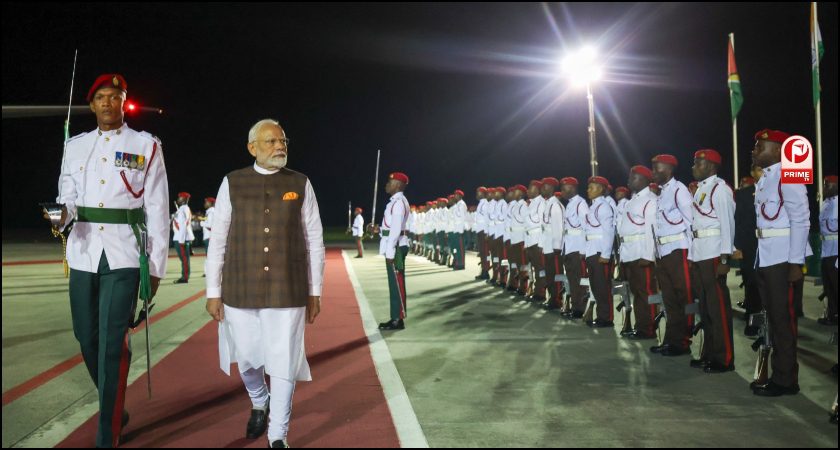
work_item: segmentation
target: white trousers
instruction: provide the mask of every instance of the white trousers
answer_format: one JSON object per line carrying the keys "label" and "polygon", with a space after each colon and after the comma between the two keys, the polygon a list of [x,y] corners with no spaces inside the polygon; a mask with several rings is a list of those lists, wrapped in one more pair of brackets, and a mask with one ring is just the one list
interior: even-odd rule
{"label": "white trousers", "polygon": [[[272,376],[271,381],[270,409],[268,420],[268,430],[267,435],[269,443],[278,440],[287,441],[295,383],[283,378]],[[254,409],[264,409],[269,399],[269,389],[266,383],[264,368],[256,369],[252,368],[240,373],[242,379],[248,391]]]}

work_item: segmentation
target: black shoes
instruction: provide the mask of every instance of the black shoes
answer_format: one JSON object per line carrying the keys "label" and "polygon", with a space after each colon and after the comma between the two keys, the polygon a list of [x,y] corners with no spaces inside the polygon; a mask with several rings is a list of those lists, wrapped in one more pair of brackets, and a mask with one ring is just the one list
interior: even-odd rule
{"label": "black shoes", "polygon": [[629,337],[635,334],[635,330],[630,329],[628,330],[619,332],[622,337]]}
{"label": "black shoes", "polygon": [[788,387],[782,386],[771,381],[764,385],[755,385],[753,388],[753,393],[758,396],[775,397],[786,395],[795,395],[800,391],[798,384],[794,384]]}
{"label": "black shoes", "polygon": [[704,373],[723,373],[735,370],[734,364],[726,365],[714,362],[708,362],[704,369]]}
{"label": "black shoes", "polygon": [[489,279],[489,274],[485,273],[484,273],[475,277],[475,280],[485,280]]}
{"label": "black shoes", "polygon": [[271,442],[270,448],[290,448],[285,442],[284,440],[278,440]]}
{"label": "black shoes", "polygon": [[660,353],[662,349],[665,345],[656,345],[649,348],[652,353]]}
{"label": "black shoes", "polygon": [[[364,257],[362,255],[358,255],[353,259],[360,259]],[[281,440],[280,442],[282,442]]]}
{"label": "black shoes", "polygon": [[690,362],[690,367],[694,368],[703,369],[705,368],[708,363],[708,360],[702,358],[700,359],[692,359]]}
{"label": "black shoes", "polygon": [[250,418],[247,424],[246,433],[246,439],[255,439],[264,434],[267,428],[269,409],[269,402],[266,402],[266,410],[252,409]]}
{"label": "black shoes", "polygon": [[675,356],[679,356],[691,353],[689,348],[669,344],[665,344],[660,347],[659,353],[660,355],[670,357]]}
{"label": "black shoes", "polygon": [[824,318],[819,318],[817,321],[818,324],[828,326],[837,326],[838,323],[836,318],[832,319],[823,317]]}
{"label": "black shoes", "polygon": [[760,327],[747,325],[744,330],[744,335],[747,337],[757,337],[760,331]]}
{"label": "black shoes", "polygon": [[651,333],[645,333],[637,330],[632,333],[633,334],[628,335],[629,338],[635,340],[639,340],[656,339],[656,338],[655,334]]}
{"label": "black shoes", "polygon": [[178,280],[174,281],[173,285],[174,284],[183,284],[188,283],[188,280],[187,280],[183,278],[179,278]]}
{"label": "black shoes", "polygon": [[614,322],[601,319],[595,319],[597,320],[587,322],[586,324],[591,327],[596,328],[613,328],[614,326]]}
{"label": "black shoes", "polygon": [[401,330],[405,328],[404,323],[402,319],[392,320],[385,322],[379,324],[379,330]]}

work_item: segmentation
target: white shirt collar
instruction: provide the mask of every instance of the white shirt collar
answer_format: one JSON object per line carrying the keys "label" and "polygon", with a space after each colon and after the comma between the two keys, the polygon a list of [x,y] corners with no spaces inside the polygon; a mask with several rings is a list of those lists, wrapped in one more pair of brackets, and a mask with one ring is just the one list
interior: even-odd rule
{"label": "white shirt collar", "polygon": [[112,137],[112,136],[121,134],[121,133],[125,132],[128,127],[126,122],[124,122],[120,128],[106,131],[101,130],[97,127],[97,131],[100,136]]}
{"label": "white shirt collar", "polygon": [[279,172],[279,169],[275,170],[268,170],[261,167],[255,161],[254,166],[255,171],[260,174],[265,175],[270,175]]}
{"label": "white shirt collar", "polygon": [[404,196],[404,193],[402,191],[398,191],[390,197],[391,200],[400,198],[400,197]]}
{"label": "white shirt collar", "polygon": [[716,174],[715,174],[699,182],[700,185],[704,185],[707,184],[712,183],[716,180],[717,176]]}

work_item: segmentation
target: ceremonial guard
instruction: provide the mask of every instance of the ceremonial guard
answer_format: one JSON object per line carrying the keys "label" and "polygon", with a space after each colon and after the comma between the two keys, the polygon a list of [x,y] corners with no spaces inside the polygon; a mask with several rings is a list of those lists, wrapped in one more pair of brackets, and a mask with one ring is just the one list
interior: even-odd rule
{"label": "ceremonial guard", "polygon": [[[523,277],[522,273],[527,263],[524,244],[525,234],[525,222],[527,214],[527,204],[524,198],[528,189],[521,185],[516,185],[511,188],[513,192],[513,201],[510,205],[509,212],[511,218],[509,234],[510,238],[510,250],[507,255],[510,263],[511,272],[508,287],[508,291],[516,291],[520,289],[520,285],[528,281],[522,282]],[[523,276],[527,281],[527,273]]]}
{"label": "ceremonial guard", "polygon": [[541,194],[545,202],[543,212],[543,224],[540,245],[543,255],[542,261],[544,265],[545,279],[548,294],[544,305],[546,309],[553,310],[562,306],[563,289],[558,277],[563,274],[563,253],[565,222],[566,211],[559,199],[555,194],[555,190],[560,186],[561,182],[554,177],[546,177],[541,180]]}
{"label": "ceremonial guard", "polygon": [[176,204],[178,208],[175,214],[172,225],[173,233],[173,239],[178,257],[181,263],[181,277],[173,283],[177,284],[188,283],[190,272],[191,238],[192,216],[188,203],[191,195],[187,192],[179,192]]}
{"label": "ceremonial guard", "polygon": [[491,263],[491,258],[488,244],[487,235],[489,217],[489,211],[488,188],[481,186],[476,189],[476,198],[478,202],[475,213],[475,230],[477,234],[477,244],[481,270],[479,275],[475,277],[478,280],[486,280],[490,278],[489,274]]}
{"label": "ceremonial guard", "polygon": [[654,319],[657,313],[655,305],[649,304],[648,297],[656,293],[657,288],[653,265],[656,251],[653,231],[656,221],[656,196],[651,193],[649,188],[652,172],[646,167],[638,165],[631,168],[628,185],[633,194],[626,206],[623,216],[619,222],[620,248],[620,257],[633,297],[633,310],[636,324],[635,329],[628,337],[635,339],[655,339],[654,326]]}
{"label": "ceremonial guard", "polygon": [[[527,193],[530,200],[528,206],[525,224],[526,231],[524,244],[529,265],[533,272],[533,279],[534,285],[529,299],[538,302],[545,302],[546,277],[545,264],[541,247],[543,224],[543,218],[546,202],[541,193],[543,183],[539,180],[531,180]],[[526,286],[523,281],[520,285],[520,291],[524,292]],[[523,270],[524,274],[528,275],[528,270]]]}
{"label": "ceremonial guard", "polygon": [[125,79],[120,74],[107,74],[97,78],[87,94],[90,109],[96,115],[97,129],[71,138],[66,142],[65,159],[62,165],[57,202],[63,205],[60,229],[76,220],[67,242],[67,260],[70,268],[69,293],[74,335],[79,342],[84,363],[98,392],[97,447],[117,447],[121,431],[128,421],[128,414],[124,412],[125,394],[131,356],[128,328],[136,325],[134,313],[138,297],[152,299],[166,271],[169,229],[168,214],[168,184],[160,140],[150,134],[133,130],[123,121],[127,87]]}
{"label": "ceremonial guard", "polygon": [[587,290],[581,286],[581,278],[587,277],[585,257],[586,247],[586,239],[584,225],[588,210],[588,206],[585,200],[578,195],[578,180],[573,177],[566,177],[561,180],[563,197],[567,202],[565,216],[565,230],[563,263],[570,286],[571,303],[572,309],[566,312],[567,317],[578,318],[583,317],[588,299]]}
{"label": "ceremonial guard", "polygon": [[735,234],[733,259],[738,260],[744,287],[744,301],[737,304],[745,310],[744,318],[748,323],[744,330],[744,334],[749,337],[756,337],[760,331],[758,326],[749,326],[749,318],[754,314],[760,313],[762,309],[761,299],[759,295],[755,267],[755,261],[758,244],[758,240],[755,233],[756,225],[756,214],[754,204],[754,199],[756,190],[755,181],[760,178],[762,172],[760,167],[752,165],[752,182],[742,183],[742,187],[735,192]]}
{"label": "ceremonial guard", "polygon": [[356,258],[363,258],[363,249],[362,240],[364,233],[364,223],[363,212],[362,208],[357,207],[354,211],[354,217],[352,227],[352,235],[356,243],[357,249],[357,254]]}
{"label": "ceremonial guard", "polygon": [[[706,373],[719,373],[734,370],[734,353],[732,323],[732,310],[726,283],[726,275],[729,271],[729,260],[733,252],[735,227],[734,220],[735,206],[732,189],[716,174],[722,161],[720,154],[716,150],[706,149],[697,151],[694,156],[693,176],[698,182],[698,189],[694,196],[693,207],[693,237],[690,258],[694,265],[695,282],[702,293],[700,305],[704,334],[703,353],[698,361],[705,362],[704,369]],[[693,364],[696,368],[698,363]]]}
{"label": "ceremonial guard", "polygon": [[694,215],[692,208],[693,198],[684,184],[674,178],[673,173],[678,165],[677,157],[667,154],[659,154],[652,159],[653,177],[656,184],[662,188],[657,204],[655,235],[657,249],[656,274],[662,294],[666,317],[666,330],[662,345],[651,347],[651,351],[666,356],[677,356],[690,353],[691,336],[694,325],[694,314],[686,314],[686,307],[694,303],[689,264],[689,252],[691,245],[691,227]]}
{"label": "ceremonial guard", "polygon": [[802,280],[803,274],[801,269],[805,262],[810,224],[810,213],[806,187],[801,184],[787,184],[781,182],[781,145],[790,136],[784,132],[766,129],[755,133],[755,145],[752,153],[753,163],[763,168],[763,174],[756,186],[755,206],[757,218],[758,254],[756,261],[760,296],[767,314],[773,345],[771,360],[772,375],[766,385],[752,384],[754,394],[762,396],[794,395],[799,392],[798,377],[797,346],[798,325],[793,303],[793,284]]}
{"label": "ceremonial guard", "polygon": [[404,194],[404,190],[409,182],[408,176],[399,172],[389,174],[389,180],[385,187],[386,192],[391,196],[389,202],[386,206],[380,231],[381,240],[380,245],[380,254],[385,256],[388,276],[390,299],[390,320],[380,324],[379,328],[383,330],[399,330],[404,329],[404,321],[406,314],[405,260],[408,252],[408,240],[405,229],[408,217],[409,203]]}
{"label": "ceremonial guard", "polygon": [[585,256],[589,274],[590,288],[596,300],[596,319],[587,324],[594,327],[614,327],[613,313],[612,274],[611,260],[615,229],[614,221],[615,215],[615,207],[612,203],[608,193],[609,182],[605,177],[595,176],[588,180],[587,195],[591,202],[586,216],[584,225],[586,242]]}

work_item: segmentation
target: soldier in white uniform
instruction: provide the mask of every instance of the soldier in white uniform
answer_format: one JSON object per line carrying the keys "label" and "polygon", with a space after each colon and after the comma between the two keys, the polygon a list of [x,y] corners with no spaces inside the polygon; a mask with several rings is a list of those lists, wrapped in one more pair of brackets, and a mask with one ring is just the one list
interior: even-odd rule
{"label": "soldier in white uniform", "polygon": [[453,194],[455,203],[452,207],[452,229],[453,237],[451,245],[453,256],[453,270],[465,270],[465,254],[466,248],[464,239],[464,235],[467,225],[467,219],[468,215],[467,206],[463,200],[464,192],[458,188]]}
{"label": "soldier in white uniform", "polygon": [[586,308],[588,297],[587,289],[581,286],[581,278],[587,277],[585,257],[586,247],[586,240],[584,224],[588,211],[588,206],[586,202],[578,193],[578,180],[573,177],[566,177],[561,180],[563,198],[567,201],[565,220],[565,232],[563,254],[563,265],[569,281],[571,292],[566,294],[571,296],[572,310],[564,311],[567,318],[582,318]]}
{"label": "soldier in white uniform", "polygon": [[390,297],[390,320],[380,324],[379,328],[383,330],[400,330],[405,328],[404,321],[407,315],[405,275],[405,261],[408,251],[408,240],[405,229],[408,218],[409,203],[404,194],[404,190],[409,182],[408,176],[400,172],[390,173],[385,189],[391,197],[385,208],[382,224],[379,229],[381,238],[380,245],[380,252],[386,259]]}
{"label": "soldier in white uniform", "polygon": [[586,246],[585,255],[589,274],[590,288],[596,301],[596,319],[586,324],[593,327],[614,327],[612,288],[611,276],[612,272],[611,259],[615,229],[614,224],[615,208],[608,194],[609,183],[607,179],[596,175],[588,180],[587,194],[591,202],[587,215],[584,220],[584,227],[586,235]]}
{"label": "soldier in white uniform", "polygon": [[488,217],[488,188],[481,186],[476,189],[476,198],[478,202],[475,213],[475,225],[474,229],[477,234],[477,250],[479,255],[481,271],[479,275],[474,278],[477,280],[487,280],[491,277],[489,276],[490,264],[490,254],[487,239]]}
{"label": "soldier in white uniform", "polygon": [[[541,196],[542,180],[531,180],[527,193],[529,200],[525,223],[526,230],[524,243],[528,264],[533,272],[533,287],[529,300],[541,302],[545,300],[546,278],[545,264],[541,247],[543,228],[543,218],[546,204],[546,200]],[[520,286],[520,294],[525,294],[526,284],[523,276]],[[520,271],[523,275],[528,275],[528,268]]]}
{"label": "soldier in white uniform", "polygon": [[97,129],[67,140],[65,159],[61,172],[57,202],[63,204],[61,229],[75,219],[67,244],[67,258],[70,269],[69,292],[74,334],[80,345],[82,356],[99,395],[99,414],[96,447],[116,447],[128,418],[124,411],[125,392],[131,355],[128,337],[128,326],[138,324],[133,317],[139,291],[140,298],[150,302],[166,272],[169,230],[168,213],[168,184],[160,140],[147,133],[135,131],[125,124],[123,111],[127,87],[125,80],[120,74],[105,74],[96,79],[87,96],[91,111],[97,116]]}
{"label": "soldier in white uniform", "polygon": [[653,230],[655,224],[656,206],[657,199],[648,189],[653,172],[646,167],[638,165],[631,168],[628,185],[633,194],[626,207],[618,229],[620,237],[620,257],[633,297],[633,309],[635,320],[635,330],[627,336],[633,339],[655,339],[654,319],[657,314],[656,306],[649,304],[648,297],[658,292],[654,271],[655,251],[656,253]]}
{"label": "soldier in white uniform", "polygon": [[821,268],[827,313],[827,317],[819,318],[818,322],[823,325],[836,326],[838,322],[838,284],[838,272],[836,266],[836,262],[838,258],[838,177],[834,175],[824,177],[824,192],[825,198],[819,219],[822,243],[821,252]]}
{"label": "soldier in white uniform", "polygon": [[363,258],[363,251],[362,240],[364,233],[364,223],[363,212],[362,208],[357,207],[354,211],[354,218],[352,228],[352,236],[353,236],[357,246],[357,254],[356,258]]}
{"label": "soldier in white uniform", "polygon": [[[509,210],[509,214],[511,218],[509,231],[510,243],[510,250],[507,254],[511,269],[510,280],[507,290],[512,291],[516,291],[520,289],[520,282],[524,276],[520,272],[524,270],[527,261],[524,244],[525,232],[525,218],[527,214],[527,202],[523,199],[527,192],[527,188],[522,185],[516,185],[510,188],[513,193],[513,201],[510,205]],[[527,280],[527,273],[524,278]]]}
{"label": "soldier in white uniform", "polygon": [[[268,440],[271,448],[285,448],[296,381],[312,381],[304,349],[304,323],[313,323],[319,314],[325,258],[322,228],[316,196],[307,176],[286,168],[289,141],[277,121],[266,119],[256,123],[248,133],[248,150],[255,160],[253,165],[229,173],[223,180],[218,193],[216,214],[208,257],[207,296],[206,310],[219,324],[219,346],[220,368],[229,376],[231,364],[235,361],[252,403],[251,416],[246,428],[246,439],[256,439],[268,430]],[[271,377],[270,392],[265,378],[267,373]]]}
{"label": "soldier in white uniform", "polygon": [[658,249],[657,276],[662,292],[666,318],[666,328],[663,344],[651,347],[650,351],[666,356],[677,356],[690,353],[691,336],[694,325],[694,315],[685,313],[686,306],[694,302],[688,257],[691,244],[691,227],[693,220],[693,198],[684,184],[674,178],[673,173],[679,163],[675,156],[667,154],[659,154],[652,159],[654,181],[662,188],[657,204],[655,237]]}
{"label": "soldier in white uniform", "polygon": [[562,305],[562,283],[557,281],[557,276],[563,274],[562,255],[565,239],[565,222],[566,212],[563,205],[555,194],[555,190],[563,183],[554,177],[546,177],[541,180],[542,184],[541,191],[542,197],[545,201],[542,224],[542,235],[540,244],[543,254],[545,277],[548,293],[544,307],[551,310],[556,309]]}
{"label": "soldier in white uniform", "polygon": [[765,129],[755,134],[756,143],[752,152],[753,162],[765,171],[756,186],[755,206],[757,217],[758,254],[756,263],[760,296],[768,317],[773,344],[771,359],[772,374],[767,385],[751,384],[754,394],[762,396],[794,395],[799,392],[797,352],[797,318],[794,312],[793,285],[803,279],[802,267],[805,263],[810,225],[810,210],[805,186],[800,184],[786,184],[781,182],[781,145],[789,136],[786,132]]}
{"label": "soldier in white uniform", "polygon": [[[211,236],[213,220],[215,212],[215,198],[211,197],[207,197],[204,204],[205,212],[204,218],[200,221],[200,225],[202,228],[202,234],[205,251],[209,251],[210,234]],[[201,277],[206,277],[207,267],[207,262],[205,258],[204,269],[204,275]]]}
{"label": "soldier in white uniform", "polygon": [[705,361],[704,372],[709,373],[720,373],[734,370],[734,354],[732,320],[732,310],[726,282],[726,275],[729,271],[729,259],[733,253],[735,226],[734,219],[735,207],[733,190],[716,174],[722,160],[720,154],[714,150],[706,149],[695,152],[692,170],[695,179],[699,182],[697,191],[694,196],[692,229],[693,233],[692,245],[689,259],[693,262],[695,278],[694,282],[702,292],[700,305],[704,334],[703,353],[699,361]]}
{"label": "soldier in white uniform", "polygon": [[179,192],[176,203],[178,206],[172,225],[173,233],[173,239],[178,257],[181,263],[181,277],[173,283],[179,284],[188,282],[190,274],[190,254],[191,242],[190,235],[192,216],[188,203],[191,195],[187,192]]}

